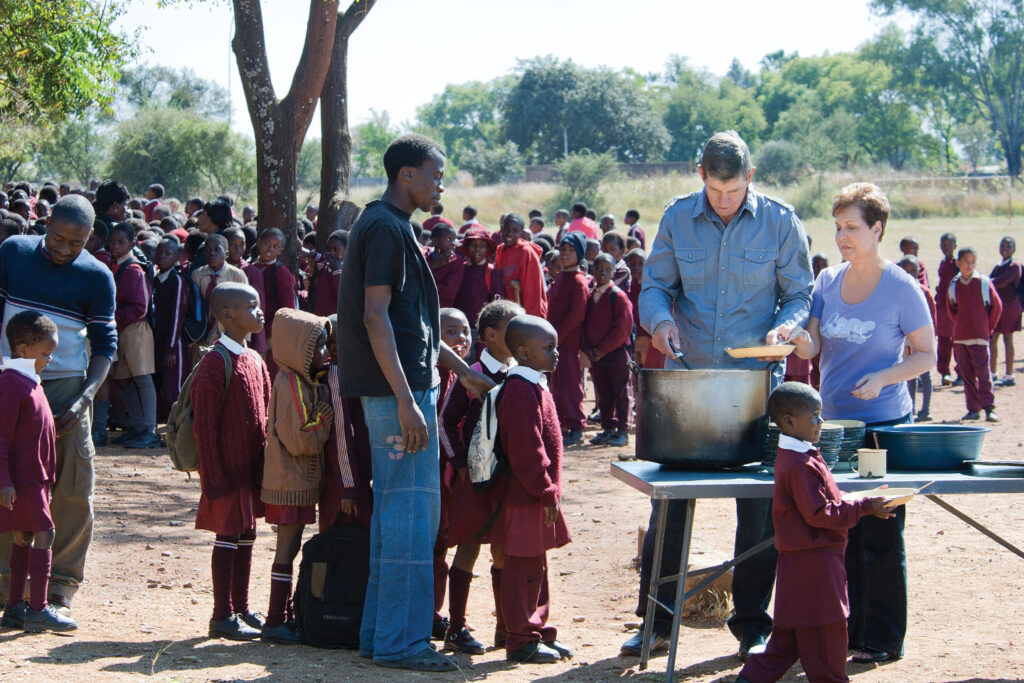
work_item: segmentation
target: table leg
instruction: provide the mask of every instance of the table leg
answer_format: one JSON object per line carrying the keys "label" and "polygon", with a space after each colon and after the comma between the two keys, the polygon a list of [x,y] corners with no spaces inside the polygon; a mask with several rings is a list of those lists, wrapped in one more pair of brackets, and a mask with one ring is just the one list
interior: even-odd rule
{"label": "table leg", "polygon": [[1007,549],[1020,557],[1024,558],[1024,552],[978,522],[936,495],[931,495],[926,494],[927,498],[955,516],[978,530]]}
{"label": "table leg", "polygon": [[674,603],[673,616],[666,676],[666,683],[673,683],[674,677],[674,670],[677,651],[680,625],[684,602],[689,550],[691,541],[696,499],[687,499],[686,522],[683,535],[679,566],[679,572],[676,582],[676,590]]}
{"label": "table leg", "polygon": [[665,534],[667,523],[668,500],[657,500],[658,513],[653,560],[644,623],[644,629],[639,670],[645,670],[649,661],[655,616],[658,605],[656,601],[656,597],[660,583],[661,566]]}

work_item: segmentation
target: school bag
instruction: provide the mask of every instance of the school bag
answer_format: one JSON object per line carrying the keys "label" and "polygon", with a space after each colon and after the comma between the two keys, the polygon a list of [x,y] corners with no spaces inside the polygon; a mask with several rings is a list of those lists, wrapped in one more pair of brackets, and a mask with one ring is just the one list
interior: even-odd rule
{"label": "school bag", "polygon": [[503,383],[488,391],[484,398],[480,418],[474,428],[469,445],[467,457],[467,467],[470,480],[476,492],[486,492],[491,490],[508,466],[508,460],[500,442],[497,409],[505,384]]}
{"label": "school bag", "polygon": [[302,555],[293,601],[297,629],[304,643],[321,648],[344,648],[353,649],[359,647],[359,633],[369,574],[370,543],[368,534],[361,527],[345,524],[336,524],[310,538],[302,547]]}
{"label": "school bag", "polygon": [[[170,459],[173,467],[179,471],[190,473],[198,470],[198,449],[194,431],[194,417],[190,393],[191,384],[199,366],[198,363],[184,381],[178,398],[171,407],[166,425],[156,430],[157,434],[163,434],[166,440]],[[218,343],[204,353],[214,352],[221,356],[225,364],[225,378],[224,391],[228,390],[233,372],[233,363],[228,350]]]}
{"label": "school bag", "polygon": [[[990,310],[991,306],[990,297],[991,299],[990,283],[990,279],[986,276],[980,274],[982,299],[986,310]],[[950,302],[956,306],[956,283],[961,279],[957,277],[950,282],[948,290],[948,297]]]}

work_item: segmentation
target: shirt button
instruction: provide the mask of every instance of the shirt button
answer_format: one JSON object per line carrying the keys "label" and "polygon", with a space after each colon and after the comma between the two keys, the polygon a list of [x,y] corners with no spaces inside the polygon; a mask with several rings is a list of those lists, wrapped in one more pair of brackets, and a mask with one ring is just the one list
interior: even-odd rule
{"label": "shirt button", "polygon": [[722,271],[725,271],[727,267],[723,266],[721,268]]}
{"label": "shirt button", "polygon": [[721,295],[722,294],[725,294],[725,290],[720,290]]}

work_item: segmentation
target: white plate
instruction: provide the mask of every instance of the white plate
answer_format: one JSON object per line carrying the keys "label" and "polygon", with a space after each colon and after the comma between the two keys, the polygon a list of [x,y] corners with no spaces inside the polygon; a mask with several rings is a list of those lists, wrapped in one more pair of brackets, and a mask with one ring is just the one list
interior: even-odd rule
{"label": "white plate", "polygon": [[795,350],[795,345],[791,344],[775,344],[777,345],[754,346],[750,347],[726,348],[725,350],[731,357],[739,359],[756,358],[783,358],[787,356]]}
{"label": "white plate", "polygon": [[885,507],[889,508],[903,505],[912,500],[919,489],[906,487],[891,487],[889,488],[877,488],[869,490],[847,492],[842,495],[842,499],[850,501],[868,498],[885,498]]}

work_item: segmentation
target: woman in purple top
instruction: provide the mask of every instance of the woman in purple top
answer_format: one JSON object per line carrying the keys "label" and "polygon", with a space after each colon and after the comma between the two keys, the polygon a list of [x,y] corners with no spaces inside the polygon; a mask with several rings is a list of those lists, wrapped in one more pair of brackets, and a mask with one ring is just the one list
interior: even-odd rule
{"label": "woman in purple top", "polygon": [[[845,186],[833,201],[837,245],[845,262],[822,271],[813,287],[810,317],[806,330],[788,330],[800,358],[812,358],[820,352],[822,412],[824,419],[859,419],[871,426],[911,422],[913,406],[905,382],[935,367],[936,357],[933,326],[928,307],[917,281],[880,255],[879,248],[889,213],[889,201],[879,188],[866,182]],[[892,520],[865,518],[850,531],[846,560],[850,605],[849,638],[856,662],[883,662],[902,658],[906,623],[906,560],[903,535],[906,508],[901,506]],[[910,353],[904,357],[904,346],[910,346]]]}

